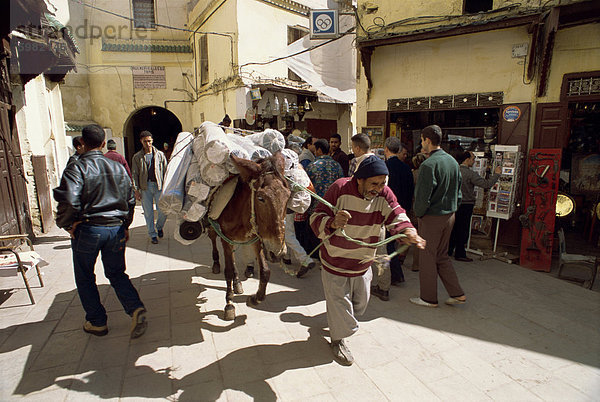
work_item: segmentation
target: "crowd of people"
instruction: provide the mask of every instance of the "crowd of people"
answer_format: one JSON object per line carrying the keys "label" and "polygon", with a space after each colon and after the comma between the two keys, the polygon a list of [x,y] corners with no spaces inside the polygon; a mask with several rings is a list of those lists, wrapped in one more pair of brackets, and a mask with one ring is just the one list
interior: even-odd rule
{"label": "crowd of people", "polygon": [[[309,188],[332,205],[334,210],[314,198],[311,205],[303,214],[289,210],[285,217],[286,241],[291,254],[283,260],[290,265],[292,255],[300,265],[295,275],[301,279],[320,263],[333,356],[342,365],[353,364],[353,356],[343,340],[358,330],[357,315],[364,313],[371,294],[387,302],[391,286],[400,286],[404,281],[403,265],[408,252],[395,253],[398,244],[412,245],[413,254],[411,270],[419,272],[420,294],[409,301],[418,306],[438,307],[437,280],[439,276],[450,297],[444,302],[449,305],[464,304],[466,297],[450,259],[452,253],[458,261],[469,261],[465,248],[474,201],[474,186],[489,188],[499,179],[496,171],[487,181],[472,171],[474,156],[471,151],[454,152],[454,157],[441,148],[442,132],[438,126],[432,124],[421,131],[421,151],[410,158],[408,148],[396,137],[387,138],[384,145],[385,161],[372,152],[370,138],[363,133],[351,137],[351,155],[341,150],[341,135],[333,134],[329,140],[308,136],[298,151],[298,162],[311,180]],[[108,333],[107,317],[95,283],[94,267],[97,257],[101,253],[105,272],[126,313],[132,317],[131,338],[141,336],[147,328],[146,310],[126,272],[124,253],[136,201],[141,201],[150,243],[155,244],[163,237],[166,217],[158,207],[168,161],[164,153],[153,145],[153,134],[149,131],[140,132],[141,150],[132,156],[131,169],[123,156],[118,153],[114,140],[105,141],[104,130],[96,125],[89,125],[72,141],[76,152],[69,160],[54,196],[58,203],[57,224],[71,235],[76,286],[86,315],[83,331],[100,336]],[[247,261],[246,277],[253,276],[252,261]],[[384,255],[398,254],[391,258],[376,258],[377,252]],[[232,122],[227,116],[221,124],[228,126]],[[390,236],[398,237],[395,241],[381,242]],[[104,155],[101,150],[106,145],[108,151]]]}

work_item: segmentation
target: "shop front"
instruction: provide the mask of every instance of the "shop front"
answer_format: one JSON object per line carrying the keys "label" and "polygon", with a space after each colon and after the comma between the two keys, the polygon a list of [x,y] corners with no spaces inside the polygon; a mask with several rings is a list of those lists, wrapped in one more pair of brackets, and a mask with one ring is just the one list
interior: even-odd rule
{"label": "shop front", "polygon": [[335,133],[340,133],[342,137],[347,136],[351,129],[350,116],[350,105],[338,102],[316,91],[308,89],[301,89],[270,84],[255,85],[248,93],[249,99],[245,100],[248,106],[243,119],[234,119],[233,124],[235,128],[260,131],[270,128],[277,129],[286,136],[292,133],[296,134],[301,133],[319,138],[328,138]]}
{"label": "shop front", "polygon": [[534,148],[553,148],[562,150],[559,189],[560,197],[566,206],[557,217],[557,226],[565,231],[567,244],[571,253],[593,254],[598,252],[599,243],[600,225],[598,213],[600,200],[600,71],[585,72],[564,74],[561,89],[560,102],[538,103],[535,125]]}
{"label": "shop front", "polygon": [[[521,163],[528,146],[531,103],[505,104],[503,92],[476,93],[412,98],[389,99],[387,103],[388,107],[386,111],[375,111],[367,112],[367,127],[363,127],[363,132],[371,134],[374,145],[382,147],[386,137],[393,136],[399,137],[413,155],[420,151],[420,131],[427,126],[435,123],[442,128],[443,136],[442,148],[454,155],[467,149],[476,153],[479,165],[491,168],[494,164],[495,155],[494,150],[497,145],[517,147]],[[481,220],[477,227],[477,235],[487,240],[487,246],[491,247],[495,240],[496,226],[498,221],[498,244],[512,248],[511,253],[518,255],[520,228],[518,218],[523,197],[524,176],[522,169],[518,171],[506,171],[512,174],[505,177],[516,184],[510,187],[510,205],[506,205],[507,213],[500,219],[492,219],[488,210],[489,205],[488,193],[482,191],[474,209],[475,221]],[[485,168],[481,174],[486,175]]]}

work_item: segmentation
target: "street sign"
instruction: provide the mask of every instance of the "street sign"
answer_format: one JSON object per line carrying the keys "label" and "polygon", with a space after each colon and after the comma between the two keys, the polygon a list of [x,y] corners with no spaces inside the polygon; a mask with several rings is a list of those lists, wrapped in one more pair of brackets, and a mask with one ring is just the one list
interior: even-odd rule
{"label": "street sign", "polygon": [[310,39],[322,39],[337,38],[339,35],[339,27],[338,10],[311,10],[309,15],[310,19]]}

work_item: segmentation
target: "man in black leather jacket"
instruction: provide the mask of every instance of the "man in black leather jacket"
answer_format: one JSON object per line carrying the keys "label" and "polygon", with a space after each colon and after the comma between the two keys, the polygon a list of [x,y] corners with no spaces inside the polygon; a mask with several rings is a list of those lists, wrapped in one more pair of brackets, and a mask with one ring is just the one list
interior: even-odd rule
{"label": "man in black leather jacket", "polygon": [[59,187],[54,189],[54,198],[58,202],[56,222],[58,226],[68,231],[71,237],[75,279],[79,296],[86,314],[86,321],[83,327],[83,331],[99,336],[106,335],[108,331],[106,311],[101,302],[95,279],[94,268],[98,254],[102,251],[102,259],[105,273],[116,293],[126,313],[132,317],[131,338],[137,338],[145,332],[147,326],[146,311],[137,291],[134,287],[125,271],[125,246],[128,239],[128,228],[132,221],[135,204],[135,198],[130,179],[124,167],[118,163],[103,156],[102,149],[105,143],[104,129],[97,125],[88,125],[83,129],[81,138],[84,148],[84,152],[79,159],[65,168]]}

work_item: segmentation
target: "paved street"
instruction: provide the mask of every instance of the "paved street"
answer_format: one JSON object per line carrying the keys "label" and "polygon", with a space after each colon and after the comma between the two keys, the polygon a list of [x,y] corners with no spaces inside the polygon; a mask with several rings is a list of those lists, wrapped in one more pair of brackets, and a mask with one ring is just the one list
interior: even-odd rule
{"label": "paved street", "polygon": [[[600,393],[600,294],[544,274],[494,260],[454,264],[468,298],[467,305],[432,309],[411,305],[407,298],[418,295],[418,274],[407,270],[404,286],[392,288],[390,302],[372,299],[357,334],[347,341],[356,361],[352,367],[340,367],[331,357],[319,269],[314,270],[300,280],[273,266],[267,300],[257,308],[246,307],[245,299],[257,289],[257,279],[244,280],[244,295],[235,296],[237,319],[231,323],[221,320],[225,297],[223,275],[211,274],[210,243],[206,237],[186,248],[172,238],[173,222],[169,221],[164,239],[156,246],[148,241],[141,211],[138,206],[127,253],[128,270],[148,310],[149,324],[147,333],[139,339],[129,340],[129,322],[100,268],[96,273],[109,315],[109,335],[97,338],[81,331],[84,315],[75,289],[68,234],[56,228],[39,238],[36,249],[49,264],[43,269],[46,286],[39,289],[36,277],[29,272],[37,304],[30,305],[20,277],[0,278],[0,334],[0,400],[78,401],[99,399],[224,400],[346,401],[355,400],[470,400],[529,401],[538,400],[583,401],[597,400]],[[448,297],[440,284],[440,301]]]}

